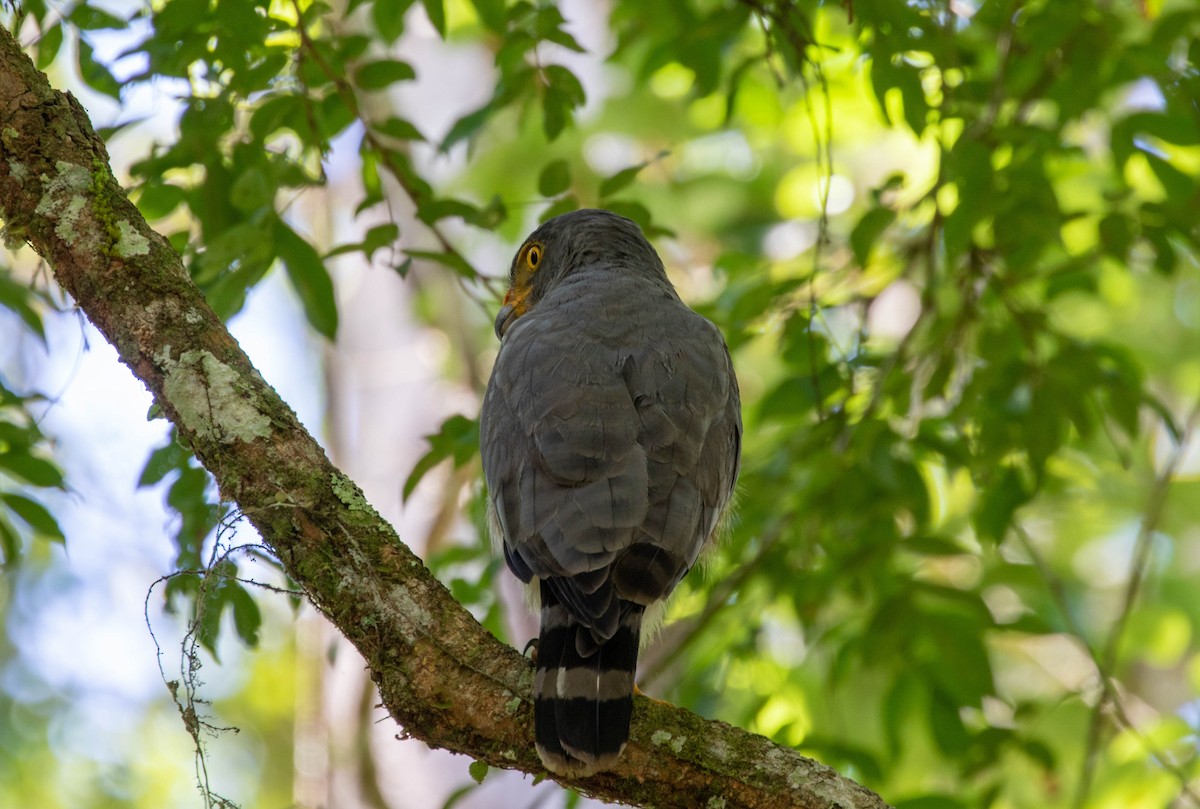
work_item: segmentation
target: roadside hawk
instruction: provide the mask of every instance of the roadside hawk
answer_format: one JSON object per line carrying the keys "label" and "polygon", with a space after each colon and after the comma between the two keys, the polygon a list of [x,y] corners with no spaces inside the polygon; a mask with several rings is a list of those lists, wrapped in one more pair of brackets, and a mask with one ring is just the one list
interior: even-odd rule
{"label": "roadside hawk", "polygon": [[582,777],[612,767],[627,742],[643,612],[666,599],[714,535],[738,474],[741,433],[739,390],[725,342],[716,326],[681,303],[657,254],[634,222],[603,210],[581,210],[553,218],[536,229],[517,252],[510,270],[510,287],[494,324],[501,345],[486,392],[481,412],[481,453],[490,500],[492,532],[510,570],[540,596],[540,625],[534,689],[536,747],[544,766],[555,773]]}

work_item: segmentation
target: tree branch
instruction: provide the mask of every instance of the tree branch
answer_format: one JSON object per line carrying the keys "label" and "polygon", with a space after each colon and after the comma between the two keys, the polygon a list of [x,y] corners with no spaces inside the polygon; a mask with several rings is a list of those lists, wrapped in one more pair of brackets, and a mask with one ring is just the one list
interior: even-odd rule
{"label": "tree branch", "polygon": [[[288,407],[261,377],[203,299],[166,240],[151,229],[112,177],[105,147],[76,99],[53,90],[7,31],[0,31],[0,211],[9,241],[25,240],[46,259],[59,281],[147,388],[218,483],[223,498],[236,502],[308,597],[363,654],[387,708],[408,735],[500,767],[543,773],[532,744],[532,670],[526,660],[481,628],[399,539],[348,478],[334,468]],[[669,705],[637,698],[630,744],[615,771],[584,780],[558,780],[596,798],[663,807],[803,807],[807,809],[877,809],[887,806],[878,796],[826,767],[766,739]]]}

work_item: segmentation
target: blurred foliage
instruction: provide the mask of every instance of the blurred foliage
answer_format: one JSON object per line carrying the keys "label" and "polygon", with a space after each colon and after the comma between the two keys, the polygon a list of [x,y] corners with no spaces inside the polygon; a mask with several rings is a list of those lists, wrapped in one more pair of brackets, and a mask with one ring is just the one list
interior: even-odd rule
{"label": "blurred foliage", "polygon": [[[56,519],[38,499],[29,493],[32,488],[65,488],[64,480],[60,468],[48,458],[47,441],[30,411],[31,406],[41,402],[42,396],[14,394],[0,378],[0,561],[7,567],[19,562],[29,538],[34,536],[61,543],[64,537]],[[26,321],[40,329],[41,321],[35,314],[33,320]],[[0,285],[8,282],[0,276]]]}
{"label": "blurred foliage", "polygon": [[[1186,0],[1110,4],[1093,0],[854,0],[789,3],[776,0],[613,0],[602,46],[589,50],[566,5],[495,0],[291,0],[164,0],[128,8],[27,0],[9,18],[43,68],[72,57],[80,81],[113,99],[140,83],[168,84],[179,97],[178,136],[131,159],[129,183],[138,206],[169,238],[220,316],[231,317],[272,266],[284,269],[314,330],[332,339],[339,325],[328,258],[350,256],[420,278],[418,311],[435,327],[498,283],[472,263],[463,236],[479,229],[517,240],[537,218],[591,204],[629,215],[660,240],[682,293],[726,332],[742,382],[747,435],[737,514],[706,570],[684,583],[645,686],[652,692],[800,748],[875,789],[900,808],[1197,806],[1200,567],[1200,461],[1186,451],[1200,403],[1200,112],[1200,7]],[[477,77],[488,99],[437,132],[391,92],[425,79],[403,48],[413,26],[490,54],[496,69]],[[180,569],[195,569],[218,516],[203,472],[173,443],[151,456],[142,483],[171,478]],[[297,200],[328,183],[332,155],[352,156],[359,194],[338,204],[364,217],[359,238],[326,245]],[[440,552],[431,563],[490,629],[501,629],[491,579],[498,569],[483,538]],[[31,485],[61,485],[17,396],[3,392],[18,414],[0,439],[0,471]],[[456,415],[432,439],[405,492],[440,461],[474,464],[475,424]],[[5,482],[0,525],[7,560],[19,545],[7,514],[50,538],[61,538],[49,513]],[[94,31],[137,30],[138,74],[118,81],[94,53]],[[0,302],[37,331],[36,303],[0,276]],[[257,630],[233,575],[223,597],[249,643]],[[488,312],[473,310],[471,333],[451,333],[475,357],[489,344]],[[449,159],[461,168],[451,183],[432,168]],[[588,83],[582,65],[605,65]]]}

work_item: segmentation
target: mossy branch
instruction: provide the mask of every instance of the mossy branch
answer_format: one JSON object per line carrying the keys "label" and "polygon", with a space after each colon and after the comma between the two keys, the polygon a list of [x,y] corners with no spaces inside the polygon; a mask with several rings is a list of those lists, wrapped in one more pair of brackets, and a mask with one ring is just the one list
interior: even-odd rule
{"label": "mossy branch", "polygon": [[[28,242],[48,262],[58,280],[146,386],[219,485],[223,497],[238,504],[310,599],[362,653],[386,706],[405,734],[496,766],[538,774],[543,772],[532,745],[531,668],[526,660],[486,632],[412,554],[348,478],[334,468],[288,406],[260,376],[200,294],[167,241],[151,229],[113,180],[105,147],[76,99],[53,89],[7,31],[0,31],[0,212],[9,238]],[[588,795],[643,806],[882,809],[880,797],[822,765],[766,739],[667,705],[637,698],[630,745],[615,771],[581,781],[562,781]]]}

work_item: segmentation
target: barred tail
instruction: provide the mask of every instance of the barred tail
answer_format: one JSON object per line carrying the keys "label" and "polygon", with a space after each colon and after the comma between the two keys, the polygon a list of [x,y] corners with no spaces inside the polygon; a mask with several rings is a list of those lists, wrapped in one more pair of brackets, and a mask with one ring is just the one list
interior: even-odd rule
{"label": "barred tail", "polygon": [[631,602],[620,601],[620,621],[612,637],[598,643],[588,628],[580,624],[559,601],[545,581],[541,585],[541,624],[534,689],[536,748],[546,768],[560,774],[581,777],[612,768],[628,740],[634,680],[643,607]]}

